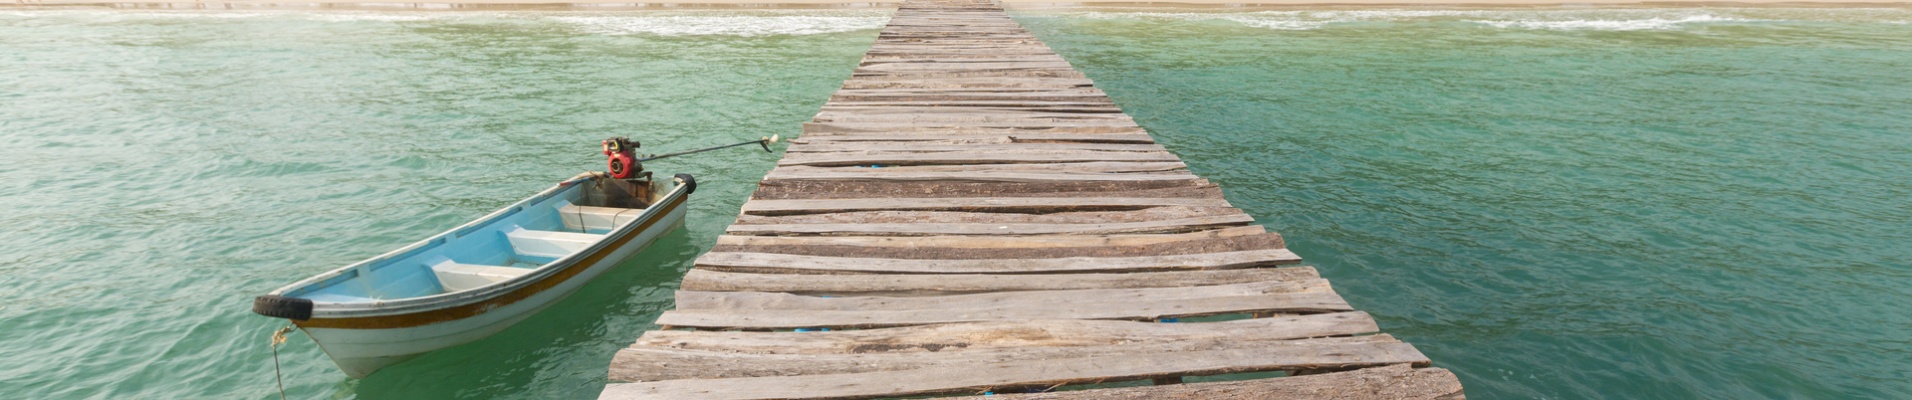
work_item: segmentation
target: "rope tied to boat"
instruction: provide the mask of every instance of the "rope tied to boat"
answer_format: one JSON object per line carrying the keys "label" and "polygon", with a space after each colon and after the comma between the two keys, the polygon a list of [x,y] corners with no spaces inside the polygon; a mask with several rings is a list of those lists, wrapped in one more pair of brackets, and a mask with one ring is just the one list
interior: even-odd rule
{"label": "rope tied to boat", "polygon": [[287,335],[295,328],[294,325],[288,324],[272,333],[269,346],[272,351],[275,369],[275,377],[277,381],[279,392],[282,400],[286,399],[282,373],[280,367],[280,363],[277,351],[277,347],[287,341]]}

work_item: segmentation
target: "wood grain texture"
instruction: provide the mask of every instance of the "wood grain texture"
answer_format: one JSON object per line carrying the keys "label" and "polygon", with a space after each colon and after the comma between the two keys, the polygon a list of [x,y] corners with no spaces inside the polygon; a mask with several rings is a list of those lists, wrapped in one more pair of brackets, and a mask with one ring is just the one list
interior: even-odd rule
{"label": "wood grain texture", "polygon": [[[1410,368],[1432,363],[1417,348],[1382,333],[1368,314],[1353,310],[1312,267],[1301,267],[1281,235],[1269,232],[1228,201],[1219,186],[1198,176],[1067,60],[1008,17],[995,2],[982,0],[905,0],[845,81],[795,139],[712,249],[698,259],[674,296],[675,308],[656,318],[664,330],[650,331],[614,357],[608,373],[615,382],[601,394],[606,399],[667,398],[876,398],[973,394],[1134,380],[1158,385],[1005,396],[1023,398],[1193,398],[1459,399],[1459,381],[1446,370]],[[1277,371],[1301,376],[1233,382],[1182,384],[1184,376]],[[1159,323],[1184,317],[1247,318],[1220,322]]]}
{"label": "wood grain texture", "polygon": [[993,171],[1055,173],[1172,173],[1180,175],[1186,171],[1187,165],[1180,162],[1084,162],[1078,163],[1014,164],[939,166],[904,166],[880,168],[787,166],[774,169],[765,179],[774,180],[779,173],[802,172],[838,172],[874,175],[913,172],[970,172]]}
{"label": "wood grain texture", "polygon": [[833,213],[765,216],[761,215],[743,214],[736,221],[737,225],[756,224],[831,224],[854,223],[916,223],[921,224],[952,223],[1045,224],[1083,224],[1109,222],[1120,223],[1159,221],[1203,217],[1241,216],[1246,214],[1232,207],[1159,206],[1129,210],[1109,211],[1064,211],[1040,213],[942,211],[915,211],[909,210],[885,211],[845,211]]}
{"label": "wood grain texture", "polygon": [[1039,123],[1018,124],[1014,121],[1002,122],[984,122],[960,124],[953,123],[893,122],[835,122],[814,121],[803,124],[803,135],[838,133],[882,133],[947,134],[977,134],[981,133],[1004,134],[1032,134],[1036,133],[1093,135],[1098,134],[1132,134],[1143,132],[1142,128],[1132,123],[1111,122],[1107,123],[1070,123],[1051,121]]}
{"label": "wood grain texture", "polygon": [[855,352],[840,354],[769,354],[653,347],[634,347],[620,350],[614,358],[611,377],[617,381],[646,382],[668,380],[842,374],[962,366],[1021,360],[1048,360],[1208,351],[1286,349],[1291,351],[1270,352],[1283,358],[1263,361],[1268,368],[1289,369],[1342,368],[1426,362],[1425,358],[1416,358],[1411,346],[1386,335],[1341,338],[1261,341],[1226,338],[1165,340],[1156,338],[1112,344],[1067,347],[1055,346],[1023,346],[992,349],[971,349],[959,346],[945,347],[930,356],[921,353]]}
{"label": "wood grain texture", "polygon": [[1340,372],[1292,377],[1202,383],[1021,394],[1004,393],[991,396],[963,397],[972,400],[1064,400],[1087,399],[1137,400],[1178,399],[1229,400],[1273,399],[1351,400],[1465,400],[1460,380],[1449,370],[1437,368],[1412,368],[1407,365],[1392,365]]}
{"label": "wood grain texture", "polygon": [[791,142],[804,143],[859,142],[912,141],[966,141],[990,143],[1110,143],[1143,144],[1154,143],[1154,139],[1146,134],[1125,132],[1113,133],[1026,132],[978,130],[974,131],[945,131],[932,134],[899,132],[881,133],[857,132],[828,132],[807,134]]}
{"label": "wood grain texture", "polygon": [[1074,347],[1145,341],[1236,339],[1246,341],[1262,341],[1355,335],[1377,332],[1378,328],[1370,315],[1356,311],[1201,323],[1170,323],[1069,319],[1032,320],[925,325],[877,329],[812,332],[767,332],[667,330],[646,332],[631,347],[658,347],[768,354],[840,354],[878,352],[897,353],[937,353],[947,349],[998,349],[1034,346]]}
{"label": "wood grain texture", "polygon": [[1045,198],[1037,197],[986,198],[963,197],[959,198],[924,198],[896,199],[890,198],[795,200],[750,200],[741,207],[744,214],[772,216],[865,211],[946,211],[979,212],[1040,213],[1084,211],[1129,211],[1164,206],[1213,207],[1231,207],[1227,200],[1207,198],[1098,198],[1076,197]]}
{"label": "wood grain texture", "polygon": [[1084,235],[1139,233],[1181,233],[1210,230],[1217,228],[1246,225],[1253,222],[1253,218],[1243,214],[1236,215],[1208,216],[1144,222],[1067,224],[1059,223],[851,223],[731,225],[725,233],[736,235],[797,236],[808,235],[893,236],[981,235],[1056,235],[1061,234]]}
{"label": "wood grain texture", "polygon": [[1008,292],[919,297],[816,297],[778,293],[677,291],[677,309],[663,313],[655,323],[667,326],[708,328],[775,329],[818,327],[841,328],[864,328],[966,322],[1062,318],[1140,320],[1231,314],[1268,313],[1316,313],[1352,311],[1351,307],[1322,282],[1269,282],[1195,287]]}
{"label": "wood grain texture", "polygon": [[1169,288],[1220,285],[1259,282],[1289,282],[1301,284],[1318,280],[1319,276],[1310,266],[1260,269],[1084,274],[1002,275],[994,274],[914,275],[877,274],[841,275],[736,273],[704,268],[693,269],[683,278],[681,290],[720,292],[727,291],[778,292],[815,296],[923,296],[1018,291],[1139,288]]}
{"label": "wood grain texture", "polygon": [[1357,350],[1343,347],[1284,346],[1129,355],[1116,355],[1055,359],[1008,360],[960,365],[857,373],[739,378],[693,379],[607,385],[601,399],[698,398],[707,399],[852,398],[948,394],[978,394],[988,391],[1018,388],[1042,388],[1073,384],[1145,379],[1169,376],[1205,375],[1292,369],[1296,359],[1322,360],[1324,364],[1355,365],[1426,364],[1426,357],[1405,343]]}
{"label": "wood grain texture", "polygon": [[1114,257],[1015,258],[1007,259],[886,259],[741,252],[710,252],[696,259],[696,266],[723,270],[786,271],[797,273],[808,271],[829,271],[879,273],[952,274],[982,273],[1009,274],[1076,272],[1131,272],[1254,268],[1297,263],[1302,259],[1287,249],[1267,249],[1216,253]]}
{"label": "wood grain texture", "polygon": [[874,181],[907,182],[938,182],[1035,183],[1081,181],[1173,181],[1182,182],[1198,180],[1191,174],[1123,174],[1063,171],[1055,172],[1036,172],[985,170],[942,172],[938,171],[920,172],[915,171],[895,172],[830,171],[774,171],[765,179],[780,180]]}
{"label": "wood grain texture", "polygon": [[926,144],[904,143],[847,143],[813,144],[798,143],[789,147],[786,151],[799,153],[816,152],[886,151],[921,152],[990,151],[1053,150],[1105,151],[1161,152],[1167,150],[1159,144],[1111,144],[1089,143],[1017,143],[995,144]]}
{"label": "wood grain texture", "polygon": [[1264,234],[1266,228],[1259,226],[1241,226],[1177,234],[1111,235],[1057,235],[1002,237],[946,236],[909,237],[855,236],[813,237],[778,237],[723,235],[718,238],[718,246],[795,246],[799,245],[834,246],[858,246],[904,248],[969,248],[986,249],[1009,248],[1057,248],[1107,246],[1140,246],[1208,239]]}
{"label": "wood grain texture", "polygon": [[1031,150],[1017,152],[995,151],[958,151],[927,153],[907,152],[875,152],[787,153],[777,165],[840,166],[894,166],[972,164],[1043,163],[1128,161],[1135,162],[1179,162],[1179,158],[1167,152],[1116,152],[1069,150]]}
{"label": "wood grain texture", "polygon": [[[848,244],[826,244],[819,242],[795,242],[791,244],[774,244],[762,243],[751,245],[725,244],[721,242],[709,251],[715,253],[762,253],[880,259],[943,259],[947,260],[978,259],[1039,259],[1081,257],[1132,257],[1182,255],[1277,249],[1285,248],[1285,240],[1277,233],[1260,234],[1155,242],[1115,243],[1081,246],[1021,246],[1021,237],[984,243],[1008,243],[1003,246],[946,246],[940,247],[928,245],[907,247]],[[1173,235],[1148,235],[1144,237]]]}
{"label": "wood grain texture", "polygon": [[1165,197],[1188,198],[1224,198],[1218,185],[1191,175],[1184,175],[1184,179],[1137,181],[1084,179],[1031,182],[978,182],[955,180],[910,181],[824,181],[802,180],[768,180],[761,182],[753,199],[887,198],[1004,197],[1109,197],[1156,198]]}

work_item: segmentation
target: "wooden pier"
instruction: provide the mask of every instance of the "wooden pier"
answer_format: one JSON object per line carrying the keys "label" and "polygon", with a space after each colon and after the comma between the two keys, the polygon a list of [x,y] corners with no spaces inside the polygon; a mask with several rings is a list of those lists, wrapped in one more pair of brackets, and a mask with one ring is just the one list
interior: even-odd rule
{"label": "wooden pier", "polygon": [[[903,3],[852,76],[813,119],[711,251],[699,258],[676,294],[676,309],[660,315],[661,330],[648,332],[616,355],[602,399],[864,398],[995,394],[1007,398],[1204,398],[1462,399],[1460,382],[1412,346],[1380,332],[1371,316],[1355,310],[1274,234],[1225,201],[1219,187],[1191,173],[1077,70],[987,0],[912,0]],[[1228,381],[1183,384],[1183,377],[1276,371]]]}

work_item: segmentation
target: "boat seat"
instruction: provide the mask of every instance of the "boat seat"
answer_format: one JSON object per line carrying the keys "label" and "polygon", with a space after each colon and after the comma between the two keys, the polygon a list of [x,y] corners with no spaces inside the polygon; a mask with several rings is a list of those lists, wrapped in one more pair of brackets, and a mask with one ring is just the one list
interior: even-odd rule
{"label": "boat seat", "polygon": [[569,205],[568,204],[558,209],[565,227],[572,230],[611,230],[636,220],[643,213],[645,209],[631,208],[601,207]]}
{"label": "boat seat", "polygon": [[527,256],[546,258],[561,258],[585,249],[603,239],[607,235],[570,232],[531,230],[518,228],[505,233],[516,254]]}
{"label": "boat seat", "polygon": [[432,265],[431,269],[446,292],[453,292],[467,290],[514,278],[529,273],[532,269],[458,263],[448,259],[444,260]]}

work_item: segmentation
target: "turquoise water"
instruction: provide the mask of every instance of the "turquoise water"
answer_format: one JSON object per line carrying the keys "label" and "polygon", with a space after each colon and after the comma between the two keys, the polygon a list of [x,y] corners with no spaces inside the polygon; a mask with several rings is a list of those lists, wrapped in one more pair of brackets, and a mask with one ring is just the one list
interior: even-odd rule
{"label": "turquoise water", "polygon": [[1473,398],[1912,398],[1912,173],[1912,12],[1906,9],[1649,9],[1643,10],[1279,11],[1221,14],[1150,10],[1032,12],[1018,18],[1086,73],[1197,172],[1223,185],[1230,201],[1285,235],[1356,306],[1460,376]]}
{"label": "turquoise water", "polygon": [[[277,398],[267,334],[284,323],[249,313],[250,297],[312,274],[379,254],[487,213],[588,169],[603,170],[598,140],[630,135],[657,153],[796,133],[852,69],[888,11],[821,12],[435,13],[172,13],[93,11],[29,11],[0,15],[0,153],[0,289],[0,398]],[[752,149],[650,163],[655,171],[696,174],[701,184],[683,229],[555,307],[485,341],[416,359],[364,380],[347,380],[306,337],[295,334],[281,352],[288,393],[295,398],[595,398],[610,358],[670,306],[674,285],[693,257],[710,246],[778,156]]]}
{"label": "turquoise water", "polygon": [[[1912,246],[1912,33],[1912,10],[1893,9],[1385,10],[1102,10],[1022,10],[1017,17],[1083,70],[1196,170],[1225,186],[1231,201],[1282,233],[1358,307],[1459,375],[1474,398],[1912,398]],[[266,334],[281,324],[248,313],[250,296],[467,221],[598,163],[597,139],[632,135],[659,152],[796,132],[841,82],[883,22],[885,11],[397,12],[166,12],[14,9],[0,11],[0,227],[0,353],[0,398],[276,398]],[[668,307],[676,278],[728,223],[777,155],[737,151],[650,165],[652,169],[697,174],[701,186],[685,228],[551,310],[485,341],[423,357],[364,380],[346,379],[300,334],[280,350],[289,394],[297,398],[592,398],[611,356]]]}

